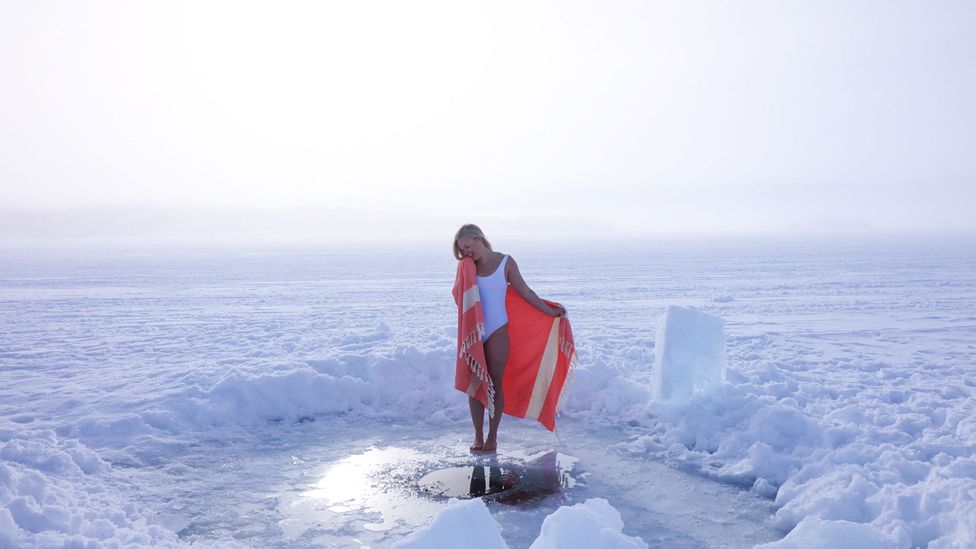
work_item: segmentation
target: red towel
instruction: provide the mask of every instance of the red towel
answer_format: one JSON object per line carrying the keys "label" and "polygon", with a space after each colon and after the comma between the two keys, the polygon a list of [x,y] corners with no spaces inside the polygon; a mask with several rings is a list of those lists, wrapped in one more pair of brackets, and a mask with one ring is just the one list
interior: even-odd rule
{"label": "red towel", "polygon": [[494,386],[488,375],[483,343],[484,327],[484,319],[476,277],[476,267],[472,259],[466,258],[459,262],[455,282],[452,293],[458,308],[458,352],[456,366],[455,388],[480,401],[488,409],[490,417],[494,417]]}
{"label": "red towel", "polygon": [[[551,317],[530,304],[509,285],[506,297],[506,306],[509,322],[510,350],[503,381],[505,404],[503,412],[512,416],[537,420],[552,432],[555,428],[555,416],[566,392],[574,367],[574,341],[568,318]],[[458,357],[456,371],[455,387],[482,402],[493,416],[494,388],[488,376],[483,346],[484,322],[476,281],[476,267],[469,257],[459,263],[453,294],[459,309],[458,332]],[[543,300],[551,306],[559,304]]]}

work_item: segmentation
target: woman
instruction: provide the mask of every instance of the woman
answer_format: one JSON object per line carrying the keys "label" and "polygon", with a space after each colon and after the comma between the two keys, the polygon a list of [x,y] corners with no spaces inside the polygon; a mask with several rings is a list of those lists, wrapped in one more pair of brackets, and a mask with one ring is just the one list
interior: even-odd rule
{"label": "woman", "polygon": [[484,332],[483,341],[488,373],[494,388],[494,416],[489,418],[489,429],[487,439],[483,435],[484,406],[478,399],[469,396],[469,406],[475,433],[474,442],[470,447],[471,451],[494,452],[497,448],[497,433],[504,407],[502,384],[509,351],[508,318],[505,303],[506,293],[509,285],[531,305],[550,316],[565,316],[566,312],[562,306],[550,306],[538,297],[528,286],[520,274],[516,261],[510,256],[494,251],[480,228],[472,224],[465,224],[457,231],[454,241],[454,254],[457,259],[472,258],[477,270],[477,284],[484,315]]}

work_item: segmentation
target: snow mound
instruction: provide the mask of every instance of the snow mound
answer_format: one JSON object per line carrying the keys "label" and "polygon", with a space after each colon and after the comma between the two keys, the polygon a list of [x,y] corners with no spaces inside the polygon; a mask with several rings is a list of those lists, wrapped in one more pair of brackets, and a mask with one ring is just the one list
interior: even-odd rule
{"label": "snow mound", "polygon": [[499,525],[491,516],[484,501],[479,498],[463,501],[452,498],[445,509],[437,516],[429,527],[416,531],[393,545],[394,548],[403,549],[437,548],[446,547],[469,547],[473,549],[487,549],[508,548],[501,535]]}
{"label": "snow mound", "polygon": [[827,547],[849,547],[861,549],[886,549],[894,544],[875,528],[869,525],[841,520],[823,520],[813,515],[802,520],[783,540],[757,546],[757,549],[819,549]]}
{"label": "snow mound", "polygon": [[[450,350],[423,352],[411,347],[396,349],[391,355],[373,354],[351,354],[329,359],[317,360],[271,372],[261,372],[234,370],[226,374],[208,389],[192,388],[165,399],[154,412],[153,423],[178,427],[185,424],[202,429],[237,424],[245,425],[271,421],[309,421],[320,415],[353,412],[369,417],[390,416],[406,417],[463,418],[465,401],[452,389],[453,363]],[[176,422],[160,420],[159,413],[179,416]]]}
{"label": "snow mound", "polygon": [[724,323],[720,318],[689,308],[669,306],[663,316],[656,336],[654,368],[652,374],[652,398],[657,401],[667,401],[677,403],[685,402],[696,396],[711,393],[721,388],[725,384],[726,350]]}
{"label": "snow mound", "polygon": [[[640,538],[627,536],[622,533],[623,523],[620,513],[605,499],[594,498],[572,506],[562,506],[544,519],[539,537],[531,545],[531,549],[542,549],[568,547],[590,547],[631,549],[648,547]],[[488,549],[506,548],[498,523],[493,519],[484,501],[478,497],[465,501],[451,499],[446,509],[441,512],[427,528],[416,531],[392,546],[398,549],[413,549],[463,546]]]}
{"label": "snow mound", "polygon": [[74,440],[60,440],[53,431],[11,432],[0,432],[0,547],[70,547],[141,546],[172,547],[182,545],[173,532],[161,526],[152,524],[148,517],[119,493],[112,491],[107,477],[112,467],[87,448]]}
{"label": "snow mound", "polygon": [[569,397],[560,409],[560,415],[595,421],[600,421],[607,418],[639,417],[647,407],[650,397],[649,385],[642,380],[631,379],[632,372],[624,365],[613,363],[592,363],[580,365],[576,368],[570,390]]}
{"label": "snow mound", "polygon": [[[799,363],[737,360],[727,387],[720,393],[676,409],[668,403],[649,402],[647,409],[649,420],[636,415],[634,423],[647,422],[652,429],[633,440],[630,447],[716,479],[751,487],[757,493],[775,500],[777,511],[771,525],[785,532],[797,529],[805,519],[815,518],[789,540],[813,539],[820,528],[826,537],[842,527],[883,534],[888,546],[967,547],[976,545],[976,438],[972,429],[976,401],[965,380],[959,380],[955,389],[928,389],[947,386],[939,369],[911,371],[916,388],[910,393],[893,388],[885,376],[891,372],[845,368],[846,375],[857,376],[856,391],[823,382],[832,372]],[[739,354],[749,357],[752,351],[740,343]],[[753,339],[745,343],[764,345],[766,338]]]}
{"label": "snow mound", "polygon": [[622,533],[623,523],[620,513],[604,498],[593,498],[577,505],[560,507],[543,521],[540,535],[531,546],[531,549],[556,549],[564,547],[636,548],[648,548],[647,544],[637,537],[626,536]]}

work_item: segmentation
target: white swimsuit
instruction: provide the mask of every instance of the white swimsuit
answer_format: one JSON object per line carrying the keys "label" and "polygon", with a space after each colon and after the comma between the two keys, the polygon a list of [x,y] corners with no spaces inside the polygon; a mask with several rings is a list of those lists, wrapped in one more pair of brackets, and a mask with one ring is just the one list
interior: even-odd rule
{"label": "white swimsuit", "polygon": [[477,285],[479,289],[480,301],[482,305],[485,319],[485,333],[484,338],[486,341],[494,331],[508,323],[507,312],[505,306],[505,300],[508,284],[505,275],[505,267],[508,258],[507,254],[493,273],[485,277],[477,276]]}

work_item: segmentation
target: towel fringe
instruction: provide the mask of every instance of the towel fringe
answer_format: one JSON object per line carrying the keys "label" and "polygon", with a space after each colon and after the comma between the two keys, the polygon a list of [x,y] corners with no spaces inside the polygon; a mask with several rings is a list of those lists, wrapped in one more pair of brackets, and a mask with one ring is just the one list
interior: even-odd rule
{"label": "towel fringe", "polygon": [[495,394],[494,384],[487,371],[487,367],[479,363],[471,353],[465,352],[461,356],[468,365],[474,375],[482,382],[487,384],[488,402],[486,408],[490,418],[494,418],[495,414],[495,408],[494,404]]}
{"label": "towel fringe", "polygon": [[570,360],[574,355],[574,345],[570,342],[564,337],[560,337],[559,344],[561,352]]}
{"label": "towel fringe", "polygon": [[[557,399],[556,412],[558,412],[568,395],[570,387],[575,379],[575,373],[578,363],[577,356],[573,345],[566,342],[565,338],[561,338],[560,344],[564,354],[570,359],[570,362],[565,381]],[[568,347],[568,354],[566,350]]]}
{"label": "towel fringe", "polygon": [[[463,382],[467,384],[466,389],[456,385],[459,390],[467,392],[473,388],[478,400],[485,394],[481,392],[481,384],[475,384],[472,378],[464,379],[462,362],[466,364],[474,378],[486,384],[487,399],[486,408],[491,419],[495,416],[495,389],[487,368],[486,359],[478,347],[484,342],[485,328],[479,293],[476,284],[476,269],[470,257],[459,261],[457,275],[452,293],[458,307],[459,339],[458,344],[457,367],[459,368],[455,383]],[[467,308],[464,307],[465,291],[472,289],[473,303],[469,302]],[[469,331],[464,334],[460,333],[461,328]]]}
{"label": "towel fringe", "polygon": [[484,327],[484,323],[479,322],[476,326],[462,341],[458,353],[458,357],[462,357],[473,346],[483,341]]}

